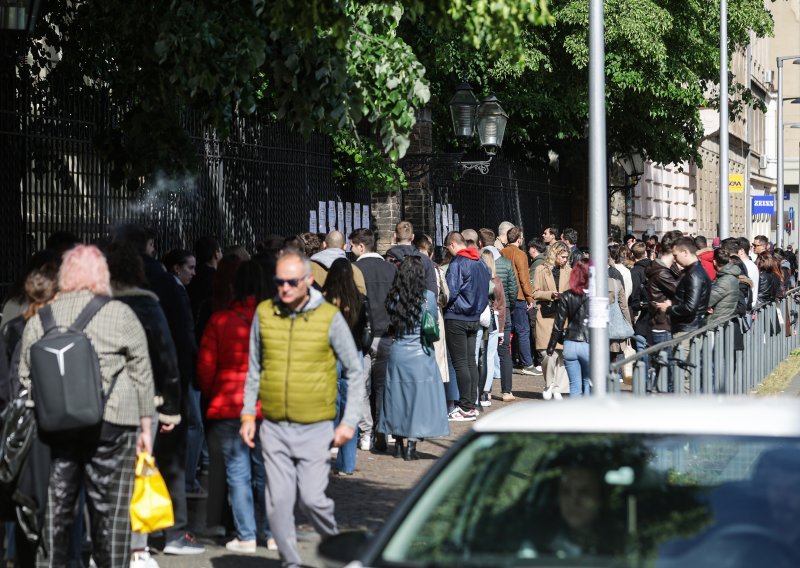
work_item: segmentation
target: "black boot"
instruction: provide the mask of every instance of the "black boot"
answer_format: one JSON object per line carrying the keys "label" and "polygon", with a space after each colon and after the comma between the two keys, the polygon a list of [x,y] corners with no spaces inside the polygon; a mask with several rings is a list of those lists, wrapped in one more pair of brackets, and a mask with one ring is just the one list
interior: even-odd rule
{"label": "black boot", "polygon": [[417,460],[419,459],[417,454],[416,447],[417,441],[409,441],[406,453],[404,456],[405,461]]}
{"label": "black boot", "polygon": [[387,446],[386,435],[381,433],[377,433],[375,438],[375,442],[374,447],[375,451],[383,453],[387,451],[388,447]]}
{"label": "black boot", "polygon": [[406,459],[407,453],[406,447],[404,445],[404,439],[400,437],[395,436],[395,443],[394,458],[403,457],[401,458]]}

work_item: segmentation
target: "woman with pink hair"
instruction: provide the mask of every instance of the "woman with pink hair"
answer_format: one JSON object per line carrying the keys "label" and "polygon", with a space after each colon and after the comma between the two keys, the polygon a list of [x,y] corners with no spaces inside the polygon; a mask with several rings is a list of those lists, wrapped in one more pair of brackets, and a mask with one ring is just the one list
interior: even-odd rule
{"label": "woman with pink hair", "polygon": [[[98,566],[120,568],[129,564],[130,526],[129,506],[132,494],[136,454],[145,451],[152,454],[151,418],[155,412],[153,378],[145,333],[134,312],[122,302],[111,301],[104,304],[83,329],[98,357],[106,401],[102,423],[75,436],[41,432],[39,437],[50,446],[52,461],[48,493],[49,501],[43,534],[43,544],[50,558],[40,560],[51,566],[66,566],[74,519],[74,508],[81,486],[85,485],[91,522],[92,556]],[[79,245],[65,253],[58,275],[59,291],[50,308],[55,323],[60,329],[71,326],[95,296],[110,296],[111,290],[108,266],[101,252],[94,246]],[[29,320],[23,332],[19,373],[21,383],[28,389],[31,383],[30,351],[32,346],[45,334],[40,311]]]}

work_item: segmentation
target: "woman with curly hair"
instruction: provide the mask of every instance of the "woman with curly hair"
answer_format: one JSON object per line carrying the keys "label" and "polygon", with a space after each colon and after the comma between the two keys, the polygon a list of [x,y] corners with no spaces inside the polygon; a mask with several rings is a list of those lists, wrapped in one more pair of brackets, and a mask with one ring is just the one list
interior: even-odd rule
{"label": "woman with curly hair", "polygon": [[[417,442],[427,438],[450,435],[441,378],[433,350],[423,346],[421,335],[421,323],[424,309],[436,320],[438,314],[436,296],[426,288],[424,267],[419,257],[407,256],[401,263],[386,300],[386,307],[394,339],[389,358],[378,428],[379,433],[393,435],[395,439],[395,457],[402,457],[407,460],[417,459]],[[403,446],[406,438],[409,446]]]}
{"label": "woman with curly hair", "polygon": [[563,360],[563,347],[559,342],[550,356],[546,352],[552,332],[558,301],[562,293],[569,289],[569,285],[571,270],[569,263],[570,253],[568,246],[563,242],[557,241],[550,245],[547,250],[545,262],[536,268],[533,279],[533,296],[538,308],[536,322],[536,348],[542,356],[542,365],[546,387],[543,393],[543,398],[548,401],[552,398],[561,399],[561,385],[566,382],[566,371]]}

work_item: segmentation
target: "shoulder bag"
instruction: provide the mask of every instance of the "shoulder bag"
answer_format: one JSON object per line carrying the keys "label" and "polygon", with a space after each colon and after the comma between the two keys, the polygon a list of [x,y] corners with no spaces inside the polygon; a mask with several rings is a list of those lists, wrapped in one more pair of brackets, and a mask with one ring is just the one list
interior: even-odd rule
{"label": "shoulder bag", "polygon": [[625,320],[618,302],[619,288],[619,283],[612,279],[614,283],[614,301],[609,308],[609,339],[613,341],[622,341],[634,336],[634,331],[631,325]]}

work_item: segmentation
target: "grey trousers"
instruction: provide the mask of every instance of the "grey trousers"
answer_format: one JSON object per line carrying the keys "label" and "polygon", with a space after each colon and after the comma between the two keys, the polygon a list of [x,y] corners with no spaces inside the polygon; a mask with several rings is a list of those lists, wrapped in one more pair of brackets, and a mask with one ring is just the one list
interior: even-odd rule
{"label": "grey trousers", "polygon": [[260,437],[266,470],[266,507],[271,529],[286,567],[298,567],[301,563],[297,542],[294,513],[295,504],[298,494],[303,512],[307,515],[317,531],[324,539],[337,534],[338,530],[334,515],[334,502],[326,494],[330,471],[330,449],[333,438],[333,420],[309,424],[300,424],[263,420],[260,430]]}

